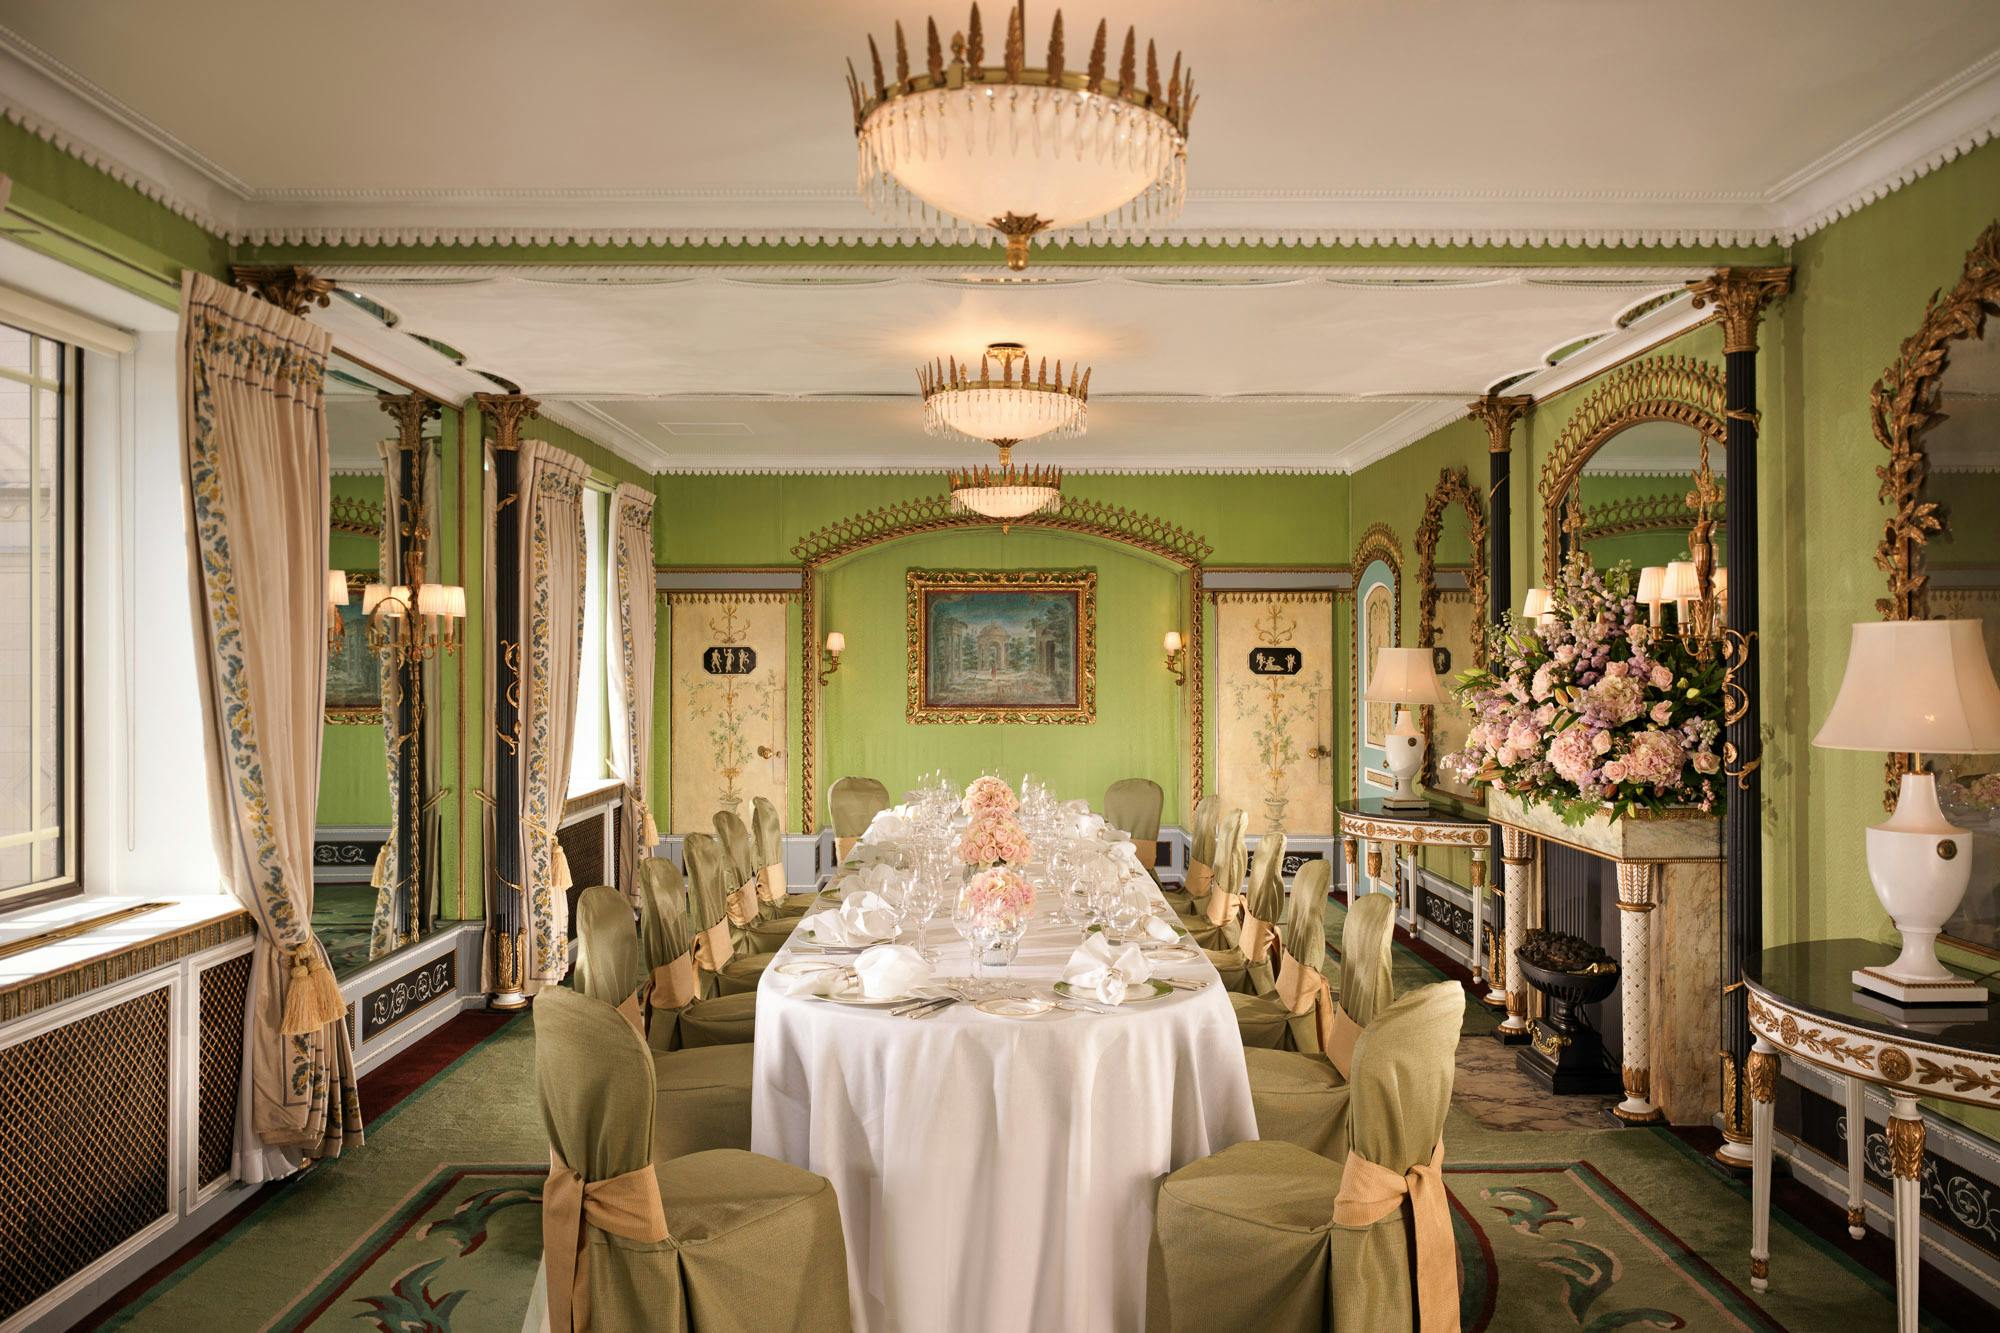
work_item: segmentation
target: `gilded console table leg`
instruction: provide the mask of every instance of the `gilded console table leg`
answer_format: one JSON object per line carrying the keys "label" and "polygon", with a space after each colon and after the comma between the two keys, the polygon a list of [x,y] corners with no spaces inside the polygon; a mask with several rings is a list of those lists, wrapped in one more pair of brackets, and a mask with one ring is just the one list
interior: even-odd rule
{"label": "gilded console table leg", "polygon": [[1348,897],[1350,906],[1361,891],[1358,872],[1359,852],[1358,840],[1352,837],[1342,837],[1342,850],[1346,870]]}
{"label": "gilded console table leg", "polygon": [[1858,1240],[1866,1236],[1866,1213],[1864,1200],[1866,1123],[1864,1098],[1866,1085],[1859,1078],[1849,1077],[1845,1081],[1845,1113],[1848,1175],[1846,1220],[1851,1237]]}
{"label": "gilded console table leg", "polygon": [[1617,865],[1620,945],[1620,989],[1623,1035],[1622,1075],[1627,1097],[1614,1108],[1612,1114],[1629,1123],[1655,1123],[1665,1118],[1651,1097],[1652,1061],[1650,1047],[1651,1011],[1650,930],[1657,866],[1620,861]]}
{"label": "gilded console table leg", "polygon": [[1417,930],[1417,903],[1419,892],[1417,873],[1417,844],[1399,844],[1397,850],[1402,869],[1399,891],[1399,901],[1405,912],[1405,923],[1413,938]]}
{"label": "gilded console table leg", "polygon": [[1471,978],[1476,985],[1485,981],[1483,962],[1483,942],[1487,895],[1486,890],[1486,855],[1483,849],[1476,848],[1471,851],[1470,883],[1472,904],[1469,945]]}
{"label": "gilded console table leg", "polygon": [[1745,1079],[1750,1106],[1752,1153],[1752,1231],[1750,1269],[1752,1289],[1761,1292],[1768,1289],[1769,1261],[1769,1234],[1774,1123],[1774,1103],[1778,1061],[1777,1051],[1758,1035],[1746,1060]]}
{"label": "gilded console table leg", "polygon": [[1366,869],[1371,891],[1379,891],[1383,859],[1382,848],[1380,842],[1370,841],[1366,843]]}
{"label": "gilded console table leg", "polygon": [[1504,972],[1506,1015],[1498,1030],[1501,1040],[1518,1042],[1527,1040],[1526,1005],[1526,982],[1513,961],[1524,941],[1530,873],[1533,862],[1533,837],[1525,831],[1502,826],[1505,909],[1505,940],[1501,966]]}
{"label": "gilded console table leg", "polygon": [[1894,1210],[1898,1333],[1917,1333],[1920,1238],[1921,1180],[1926,1131],[1914,1097],[1892,1089],[1893,1107],[1885,1128],[1891,1163]]}

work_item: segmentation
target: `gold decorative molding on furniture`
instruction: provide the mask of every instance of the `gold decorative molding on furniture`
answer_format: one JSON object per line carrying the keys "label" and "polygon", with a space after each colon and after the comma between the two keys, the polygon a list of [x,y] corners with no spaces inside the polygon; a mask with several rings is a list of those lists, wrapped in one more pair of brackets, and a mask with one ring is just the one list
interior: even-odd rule
{"label": "gold decorative molding on furniture", "polygon": [[1692,357],[1666,356],[1637,360],[1610,372],[1567,421],[1549,453],[1541,478],[1543,578],[1552,582],[1560,570],[1561,509],[1590,457],[1608,440],[1630,427],[1652,420],[1690,426],[1714,445],[1724,443],[1727,411],[1723,369]]}

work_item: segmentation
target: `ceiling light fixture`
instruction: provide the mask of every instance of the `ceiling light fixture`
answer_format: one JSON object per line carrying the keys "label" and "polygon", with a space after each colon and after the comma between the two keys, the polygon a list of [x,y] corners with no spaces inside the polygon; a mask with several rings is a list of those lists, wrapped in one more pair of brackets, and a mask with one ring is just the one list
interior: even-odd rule
{"label": "ceiling light fixture", "polygon": [[1116,80],[1106,78],[1107,26],[1100,21],[1085,71],[1067,67],[1062,14],[1055,17],[1043,68],[1025,66],[1025,0],[1019,0],[1009,15],[1001,64],[988,67],[979,7],[972,5],[969,31],[952,36],[952,61],[946,65],[936,22],[930,19],[924,73],[913,73],[901,23],[895,27],[894,79],[886,78],[880,51],[871,35],[872,93],[849,61],[848,81],[858,148],[860,194],[872,212],[904,218],[928,231],[960,232],[940,219],[996,230],[1005,238],[1008,268],[1025,269],[1031,237],[1053,229],[1080,226],[1119,230],[1176,217],[1185,196],[1186,131],[1196,103],[1191,68],[1184,77],[1179,53],[1163,88],[1155,45],[1147,42],[1144,82],[1139,75],[1136,29],[1127,29]]}
{"label": "ceiling light fixture", "polygon": [[[948,475],[950,495],[954,509],[1001,520],[1004,532],[1012,520],[1060,507],[1061,469],[1051,466],[1016,466],[1011,459],[1012,448],[1027,439],[1081,435],[1086,428],[1090,370],[1073,366],[1066,384],[1059,360],[1052,376],[1045,356],[1031,378],[1026,345],[1011,342],[990,344],[982,356],[977,379],[954,359],[936,361],[918,371],[928,435],[967,438],[993,444],[999,451],[998,467],[980,466]],[[990,373],[996,359],[1002,375],[997,379]]]}

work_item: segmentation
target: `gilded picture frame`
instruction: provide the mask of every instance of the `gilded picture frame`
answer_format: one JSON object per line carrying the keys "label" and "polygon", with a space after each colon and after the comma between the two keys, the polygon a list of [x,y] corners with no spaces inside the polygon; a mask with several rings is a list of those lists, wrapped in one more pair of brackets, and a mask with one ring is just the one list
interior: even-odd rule
{"label": "gilded picture frame", "polygon": [[1095,627],[1097,576],[1095,570],[910,570],[906,572],[907,720],[916,724],[1081,725],[1095,721],[1096,652]]}
{"label": "gilded picture frame", "polygon": [[367,584],[380,580],[377,570],[347,570],[348,604],[330,609],[341,616],[344,632],[341,650],[329,657],[324,699],[324,721],[330,725],[381,725],[383,721],[381,662],[379,656],[367,646],[367,620],[361,613],[362,593]]}

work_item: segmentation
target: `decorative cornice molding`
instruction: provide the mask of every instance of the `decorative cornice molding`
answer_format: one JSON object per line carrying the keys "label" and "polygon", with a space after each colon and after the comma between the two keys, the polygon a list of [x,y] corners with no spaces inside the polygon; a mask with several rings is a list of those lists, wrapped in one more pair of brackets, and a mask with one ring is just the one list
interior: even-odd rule
{"label": "decorative cornice molding", "polygon": [[[737,191],[715,189],[335,190],[296,186],[257,189],[18,34],[0,30],[0,115],[230,243],[272,246],[638,246],[681,250],[774,245],[936,248],[913,231],[849,224],[828,215],[836,211],[861,219],[861,205],[849,191],[817,187]],[[1074,247],[1098,254],[1136,245],[1271,250],[1318,246],[1646,247],[1650,246],[1757,247],[1790,244],[1970,151],[2000,133],[2000,53],[1990,54],[1916,97],[1886,118],[1762,191],[1325,190],[1266,188],[1194,192],[1188,200],[1183,228],[1157,229],[1116,242],[1086,233],[1055,233],[1036,242],[1045,251]],[[1241,214],[1257,207],[1298,216],[1295,224],[1248,226]],[[999,248],[984,233],[968,227],[957,238]],[[705,225],[723,214],[747,219],[738,226]],[[663,225],[667,211],[685,214],[683,225]]]}
{"label": "decorative cornice molding", "polygon": [[[658,476],[760,476],[773,475],[797,478],[848,476],[922,476],[935,478],[961,463],[941,462],[934,465],[898,465],[835,467],[822,466],[802,467],[689,462],[660,469]],[[1064,477],[1169,475],[1176,476],[1291,475],[1308,476],[1348,475],[1350,469],[1340,467],[1250,463],[1234,466],[1192,466],[1170,462],[1151,467],[1080,464],[1062,461]]]}

